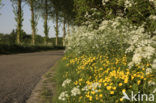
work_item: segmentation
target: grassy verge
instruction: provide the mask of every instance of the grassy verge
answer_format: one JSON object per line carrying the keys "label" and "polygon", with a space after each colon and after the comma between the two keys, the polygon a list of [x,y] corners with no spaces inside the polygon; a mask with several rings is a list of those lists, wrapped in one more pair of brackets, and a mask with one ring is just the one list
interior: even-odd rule
{"label": "grassy verge", "polygon": [[67,67],[66,69],[65,64],[61,59],[46,75],[45,73],[44,80],[42,86],[41,92],[40,95],[42,99],[42,102],[47,103],[63,103],[59,101],[58,102],[58,97],[61,91],[61,87],[62,83],[64,80],[63,76],[62,78],[63,74],[67,71]]}
{"label": "grassy verge", "polygon": [[58,84],[60,79],[62,80],[64,80],[57,76],[61,76],[61,74],[60,74],[61,72],[57,72],[61,70],[63,66],[61,62],[62,61],[60,61],[56,63],[47,73],[42,76],[40,81],[36,86],[32,92],[31,96],[29,98],[26,103],[58,103],[57,100],[57,96],[59,95],[59,91],[58,93],[60,87],[58,87]]}
{"label": "grassy verge", "polygon": [[35,52],[40,51],[55,50],[65,49],[63,48],[65,47],[59,46],[55,47],[57,46],[40,46],[42,45],[35,46],[21,45],[14,45],[0,44],[0,54],[9,54],[24,53]]}
{"label": "grassy verge", "polygon": [[65,73],[69,70],[66,66],[66,63],[62,60],[61,59],[58,63],[58,65],[56,67],[55,79],[56,83],[56,92],[54,96],[53,97],[53,102],[51,103],[62,103],[62,101],[59,101],[58,98],[63,88],[62,87],[62,82],[63,82],[65,78],[63,77]]}

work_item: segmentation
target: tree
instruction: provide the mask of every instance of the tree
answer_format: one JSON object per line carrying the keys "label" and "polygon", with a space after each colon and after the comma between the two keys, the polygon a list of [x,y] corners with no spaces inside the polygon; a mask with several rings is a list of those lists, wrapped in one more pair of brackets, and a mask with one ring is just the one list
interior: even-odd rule
{"label": "tree", "polygon": [[[2,5],[1,0],[0,1],[0,9]],[[1,16],[1,12],[0,14]]]}
{"label": "tree", "polygon": [[1,0],[0,1],[0,7],[2,5]]}
{"label": "tree", "polygon": [[63,46],[65,46],[65,42],[66,30],[66,20],[64,16],[63,25]]}
{"label": "tree", "polygon": [[74,1],[72,0],[65,0],[67,1],[63,0],[60,0],[60,7],[59,5],[60,9],[60,18],[62,19],[63,27],[63,45],[65,45],[65,37],[67,33],[66,32],[66,24],[67,26],[68,32],[69,30],[69,28],[68,28],[70,24],[74,21],[74,14],[76,13],[73,12],[74,6]]}
{"label": "tree", "polygon": [[15,15],[15,19],[17,23],[17,36],[16,40],[17,44],[21,44],[20,38],[22,29],[23,15],[22,4],[22,0],[11,0],[13,4],[13,11]]}
{"label": "tree", "polygon": [[46,46],[48,42],[48,38],[49,28],[48,24],[49,14],[51,13],[49,13],[51,9],[50,0],[37,0],[37,3],[34,5],[36,5],[35,9],[40,16],[41,14],[41,16],[44,20],[44,25],[43,25],[44,27],[45,41]]}
{"label": "tree", "polygon": [[60,2],[61,0],[60,1],[52,0],[51,0],[51,4],[53,8],[51,10],[51,14],[52,18],[55,18],[55,26],[54,26],[56,34],[55,33],[56,37],[56,41],[55,45],[58,46],[58,42],[59,28],[59,14],[60,6]]}
{"label": "tree", "polygon": [[58,41],[59,29],[58,24],[59,26],[58,22],[59,18],[58,10],[56,8],[56,24],[55,28],[56,34],[56,46],[58,46]]}
{"label": "tree", "polygon": [[45,13],[44,16],[44,26],[45,30],[44,28],[45,38],[45,44],[47,44],[48,36],[49,31],[48,22],[48,2],[49,1],[45,0],[44,5],[44,9]]}
{"label": "tree", "polygon": [[2,5],[2,0],[0,0],[0,8]]}
{"label": "tree", "polygon": [[56,38],[56,46],[58,46],[58,41],[59,43],[58,39],[59,31],[59,25],[58,27],[59,23],[59,19],[63,24],[63,35],[65,36],[63,36],[65,39],[66,31],[66,23],[72,23],[69,21],[72,21],[74,13],[73,10],[74,5],[74,1],[72,0],[61,0],[57,1],[55,0],[51,0],[52,8],[53,6],[52,11],[52,15],[54,19],[55,17],[55,24],[56,22],[55,26]]}
{"label": "tree", "polygon": [[36,30],[37,22],[34,20],[36,20],[35,17],[35,13],[34,9],[35,9],[36,0],[27,0],[28,3],[30,7],[31,15],[31,21],[32,35],[32,45],[35,45],[35,40]]}

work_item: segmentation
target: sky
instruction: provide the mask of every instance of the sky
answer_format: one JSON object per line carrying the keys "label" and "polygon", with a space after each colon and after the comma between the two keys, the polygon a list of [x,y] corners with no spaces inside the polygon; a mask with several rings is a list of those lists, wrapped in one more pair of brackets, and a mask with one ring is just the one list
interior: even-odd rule
{"label": "sky", "polygon": [[[10,0],[2,0],[2,4],[3,4],[5,5],[1,8],[0,9],[0,33],[6,33],[6,34],[11,32],[12,30],[16,28],[16,24],[15,17],[13,12],[12,3],[11,4]],[[26,33],[31,34],[31,26],[30,22],[31,16],[30,9],[28,5],[22,4],[24,5],[23,7],[24,17],[23,15],[24,19],[23,24],[23,29]],[[38,21],[38,23],[37,30],[38,28],[37,34],[42,35],[40,36],[44,36],[43,30],[44,32],[43,23],[44,22],[42,18],[41,17]],[[50,30],[49,33],[49,37],[55,37],[54,24],[55,23],[51,21],[53,20],[49,21]],[[63,36],[61,35],[62,33],[60,32],[59,36]],[[62,29],[61,25],[60,27],[60,31]]]}

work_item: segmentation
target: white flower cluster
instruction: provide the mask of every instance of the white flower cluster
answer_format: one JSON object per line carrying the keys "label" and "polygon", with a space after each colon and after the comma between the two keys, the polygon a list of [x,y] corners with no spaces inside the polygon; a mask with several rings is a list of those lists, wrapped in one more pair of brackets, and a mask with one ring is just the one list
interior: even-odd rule
{"label": "white flower cluster", "polygon": [[125,0],[124,7],[125,5],[125,9],[126,8],[132,7],[133,3],[133,1],[131,0]]}
{"label": "white flower cluster", "polygon": [[109,2],[109,0],[102,0],[102,4],[105,5],[106,5],[107,2]]}
{"label": "white flower cluster", "polygon": [[156,0],[149,0],[149,2],[154,2]]}
{"label": "white flower cluster", "polygon": [[71,96],[76,96],[81,94],[81,92],[79,88],[80,87],[74,87],[71,91]]}
{"label": "white flower cluster", "polygon": [[61,93],[58,99],[64,101],[70,96],[67,94],[67,91],[65,91]]}
{"label": "white flower cluster", "polygon": [[152,73],[152,69],[151,68],[147,68],[146,71],[146,75],[151,74]]}
{"label": "white flower cluster", "polygon": [[62,87],[66,87],[67,84],[70,84],[71,80],[70,79],[66,79],[62,84]]}
{"label": "white flower cluster", "polygon": [[153,3],[156,9],[156,0],[149,0],[149,2]]}
{"label": "white flower cluster", "polygon": [[144,26],[138,27],[135,31],[135,29],[128,34],[132,34],[128,36],[130,37],[129,38],[127,42],[130,45],[128,49],[127,47],[126,53],[131,52],[133,52],[132,62],[129,63],[130,68],[131,67],[135,64],[140,64],[143,59],[149,60],[155,55],[155,51],[156,52],[154,47],[152,45],[156,42],[152,39],[150,37],[146,32],[145,34],[145,31],[143,27]]}
{"label": "white flower cluster", "polygon": [[86,91],[91,90],[95,92],[96,93],[99,91],[97,89],[101,87],[102,86],[98,84],[100,83],[93,83],[89,85],[88,85],[83,88],[82,87],[82,91]]}
{"label": "white flower cluster", "polygon": [[144,59],[151,59],[153,55],[155,52],[155,48],[151,47],[153,46],[148,45],[148,46],[139,47],[135,49],[134,54],[132,60],[133,63],[136,64],[140,64],[143,58]]}
{"label": "white flower cluster", "polygon": [[150,14],[149,19],[156,20],[156,15],[151,15]]}
{"label": "white flower cluster", "polygon": [[149,81],[148,84],[150,86],[155,86],[156,84],[154,81]]}
{"label": "white flower cluster", "polygon": [[130,25],[127,23],[121,27],[121,24],[124,24],[120,22],[126,20],[124,19],[119,17],[113,20],[104,20],[99,26],[99,28],[95,29],[90,28],[85,26],[75,27],[73,27],[72,34],[66,36],[66,51],[71,51],[77,54],[77,53],[79,54],[84,52],[88,52],[92,51],[96,49],[96,53],[97,52],[103,48],[108,48],[108,43],[109,45],[112,41],[115,44],[122,44],[126,42],[125,38],[129,37],[127,35],[130,29],[130,28],[125,25]]}

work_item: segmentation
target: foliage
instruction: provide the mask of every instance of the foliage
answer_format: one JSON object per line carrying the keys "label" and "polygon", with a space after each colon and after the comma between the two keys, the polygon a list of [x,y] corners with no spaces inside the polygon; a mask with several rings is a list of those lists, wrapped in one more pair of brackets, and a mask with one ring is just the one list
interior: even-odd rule
{"label": "foliage", "polygon": [[30,34],[26,34],[23,30],[21,34],[22,34],[20,39],[22,40],[21,45],[17,45],[16,42],[16,38],[17,34],[16,30],[14,30],[9,34],[4,34],[0,33],[0,54],[5,54],[20,53],[34,52],[38,51],[53,50],[57,50],[64,49],[62,41],[62,38],[59,38],[59,44],[56,48],[55,43],[55,38],[49,38],[48,40],[48,44],[46,45],[44,45],[44,37],[40,36],[41,35],[36,35],[36,43],[33,47],[33,45],[31,45],[32,37]]}
{"label": "foliage", "polygon": [[[9,34],[4,34],[0,33],[0,44],[10,45],[15,44],[16,44],[16,37],[17,33],[16,30],[14,30]],[[21,45],[31,45],[32,38],[31,34],[27,34],[26,32],[22,31],[21,36],[20,40],[21,39],[22,40]],[[36,45],[44,45],[44,37],[40,36],[41,35],[36,35]],[[55,46],[55,38],[49,38],[48,41],[48,45],[51,46]],[[61,36],[59,39],[59,45],[57,46],[62,46],[63,45]]]}
{"label": "foliage", "polygon": [[57,7],[60,7],[60,10],[61,14],[60,12],[61,15],[59,16],[65,18],[66,22],[71,23],[71,25],[74,20],[74,16],[75,14],[73,10],[74,8],[74,1],[72,0],[65,0],[67,1],[63,0],[60,0],[60,5]]}
{"label": "foliage", "polygon": [[1,2],[3,1],[0,0],[0,8],[2,4]]}
{"label": "foliage", "polygon": [[[130,22],[138,26],[140,26],[145,23],[145,27],[147,31],[151,32],[151,35],[154,35],[155,33],[153,34],[155,27],[156,22],[154,19],[154,21],[148,18],[152,15],[156,15],[156,4],[155,0],[93,0],[89,1],[85,0],[74,0],[75,8],[76,17],[75,15],[76,24],[82,25],[85,21],[97,21],[95,22],[99,24],[99,21],[108,20],[110,20],[114,18],[119,17],[127,18],[129,21]],[[87,14],[88,15],[89,13],[89,19],[88,16],[86,17],[83,16]]]}
{"label": "foliage", "polygon": [[33,46],[31,45],[24,45],[10,44],[0,44],[0,54],[10,54],[23,53],[27,53],[40,51],[53,50],[63,50],[64,48],[65,47],[57,46],[59,47],[52,46],[38,45]]}
{"label": "foliage", "polygon": [[[91,12],[89,11],[93,8],[95,8],[100,12],[104,12],[100,14],[102,15],[107,19],[113,18],[117,16],[128,17],[131,21],[141,23],[142,20],[138,20],[141,19],[145,20],[152,12],[152,14],[156,12],[154,10],[155,2],[156,1],[140,0],[109,0],[93,0],[89,1],[85,0],[75,0],[74,2],[76,7],[75,8],[75,9],[77,13],[79,19],[79,16],[84,17],[81,15],[85,15],[86,12]],[[97,19],[96,17],[95,19]]]}

